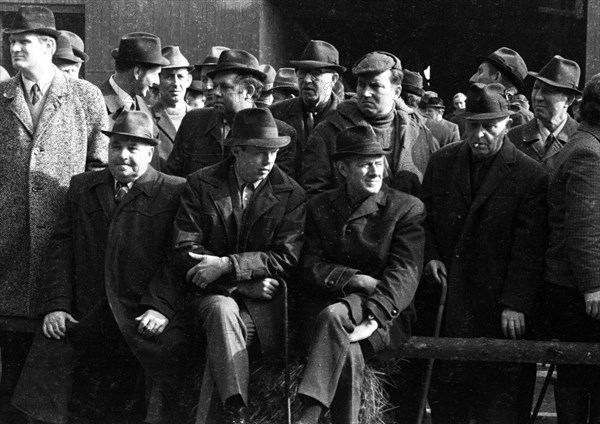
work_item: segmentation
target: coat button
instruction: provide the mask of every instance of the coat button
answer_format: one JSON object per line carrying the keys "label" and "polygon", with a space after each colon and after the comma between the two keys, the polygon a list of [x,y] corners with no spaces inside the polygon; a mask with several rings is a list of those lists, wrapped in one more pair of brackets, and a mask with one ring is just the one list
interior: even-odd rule
{"label": "coat button", "polygon": [[458,215],[457,217],[460,221],[461,219],[462,221],[463,217],[462,215]]}
{"label": "coat button", "polygon": [[351,228],[347,228],[345,232],[346,234],[350,234],[352,233],[352,229]]}
{"label": "coat button", "polygon": [[460,254],[456,254],[455,256],[458,260],[460,258]]}
{"label": "coat button", "polygon": [[397,309],[393,309],[391,312],[392,316],[394,316],[398,315],[398,311]]}
{"label": "coat button", "polygon": [[334,284],[335,283],[331,280],[326,280],[326,286],[328,287],[332,287]]}

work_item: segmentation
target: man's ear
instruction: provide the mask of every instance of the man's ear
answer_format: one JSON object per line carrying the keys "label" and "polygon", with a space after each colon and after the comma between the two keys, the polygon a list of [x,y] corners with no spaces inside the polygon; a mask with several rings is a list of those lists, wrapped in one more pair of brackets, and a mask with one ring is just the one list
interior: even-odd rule
{"label": "man's ear", "polygon": [[139,65],[135,65],[133,68],[133,75],[136,81],[138,81],[142,75],[143,74],[143,70],[141,66]]}
{"label": "man's ear", "polygon": [[349,174],[346,163],[344,161],[340,160],[336,162],[336,167],[339,173],[345,178],[347,178],[348,174]]}
{"label": "man's ear", "polygon": [[332,74],[332,84],[335,85],[339,79],[339,74],[335,72],[333,73]]}
{"label": "man's ear", "polygon": [[399,84],[394,87],[394,98],[397,99],[401,97],[402,88],[401,84]]}
{"label": "man's ear", "polygon": [[506,124],[506,130],[508,131],[511,127],[513,123],[513,122],[512,118],[509,117]]}
{"label": "man's ear", "polygon": [[251,84],[246,84],[246,85],[243,90],[244,98],[246,100],[252,99],[255,96],[256,92],[257,91],[255,86]]}
{"label": "man's ear", "polygon": [[241,152],[241,147],[239,146],[233,146],[232,145],[231,150],[232,155],[236,157],[239,156],[240,150]]}

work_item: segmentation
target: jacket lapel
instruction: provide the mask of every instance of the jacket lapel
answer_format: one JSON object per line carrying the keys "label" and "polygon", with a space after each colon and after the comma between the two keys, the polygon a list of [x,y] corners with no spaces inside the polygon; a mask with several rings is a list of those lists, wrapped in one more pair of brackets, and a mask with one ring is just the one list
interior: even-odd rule
{"label": "jacket lapel", "polygon": [[280,185],[272,184],[270,179],[268,177],[261,188],[260,186],[252,198],[252,200],[244,215],[243,214],[241,235],[243,236],[243,242],[242,247],[247,246],[247,240],[253,227],[256,223],[267,211],[271,209],[279,203],[279,199],[276,195],[276,192],[280,192],[282,188]]}
{"label": "jacket lapel", "polygon": [[456,176],[455,184],[456,184],[465,201],[465,205],[469,210],[472,199],[471,194],[470,171],[470,148],[467,141],[463,141],[461,146],[457,152],[454,163],[454,169],[452,175]]}
{"label": "jacket lapel", "polygon": [[230,226],[228,224],[228,217],[234,216],[234,212],[232,200],[232,195],[229,188],[229,172],[231,168],[231,161],[228,161],[221,164],[214,176],[207,177],[204,181],[211,186],[210,187],[209,195],[213,202],[221,220],[221,224],[225,231],[227,239],[227,245],[232,247],[232,241],[236,241],[237,235],[235,234],[231,234]]}
{"label": "jacket lapel", "polygon": [[530,151],[534,152],[537,156],[537,160],[541,160],[545,154],[545,145],[544,147],[545,140],[542,140],[536,118],[529,122],[523,127],[522,140],[524,145],[528,147]]}
{"label": "jacket lapel", "polygon": [[349,222],[355,220],[359,219],[365,216],[370,215],[379,211],[379,205],[385,205],[386,199],[386,190],[383,186],[382,189],[375,195],[371,195],[366,199],[352,212],[347,221]]}
{"label": "jacket lapel", "polygon": [[116,204],[114,198],[114,179],[108,169],[104,169],[106,170],[100,171],[96,174],[97,178],[94,184],[94,191],[100,203],[106,218],[110,219],[114,212]]}
{"label": "jacket lapel", "polygon": [[110,115],[114,114],[117,110],[121,108],[122,106],[118,97],[116,93],[111,86],[109,80],[107,80],[99,86],[105,102],[108,114]]}
{"label": "jacket lapel", "polygon": [[164,109],[157,110],[153,108],[153,115],[155,119],[156,124],[161,132],[166,135],[169,140],[173,143],[176,135],[177,131],[168,115]]}
{"label": "jacket lapel", "polygon": [[15,116],[22,124],[29,134],[31,136],[33,136],[33,121],[28,107],[26,101],[22,85],[21,73],[19,72],[10,80],[4,93],[4,97],[11,100],[9,108]]}
{"label": "jacket lapel", "polygon": [[55,75],[50,85],[34,135],[34,141],[41,139],[44,133],[51,124],[57,112],[67,100],[68,92],[68,83],[66,77],[59,69],[55,67]]}

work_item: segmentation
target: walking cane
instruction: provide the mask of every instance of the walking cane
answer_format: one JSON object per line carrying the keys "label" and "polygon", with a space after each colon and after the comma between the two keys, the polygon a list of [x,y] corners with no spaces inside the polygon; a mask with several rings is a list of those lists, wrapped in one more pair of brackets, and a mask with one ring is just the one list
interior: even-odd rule
{"label": "walking cane", "polygon": [[284,304],[284,318],[283,322],[284,340],[284,363],[285,367],[284,374],[284,391],[286,410],[286,423],[291,424],[292,417],[291,413],[290,384],[289,355],[289,338],[288,305],[288,292],[286,283],[280,279],[283,288]]}
{"label": "walking cane", "polygon": [[[425,413],[432,372],[435,359],[431,357],[428,361],[425,376],[421,387],[421,391],[418,414],[416,424],[422,424]],[[440,297],[434,331],[434,337],[438,337],[440,333],[447,293],[447,280],[445,275],[440,274],[441,280],[441,290]]]}

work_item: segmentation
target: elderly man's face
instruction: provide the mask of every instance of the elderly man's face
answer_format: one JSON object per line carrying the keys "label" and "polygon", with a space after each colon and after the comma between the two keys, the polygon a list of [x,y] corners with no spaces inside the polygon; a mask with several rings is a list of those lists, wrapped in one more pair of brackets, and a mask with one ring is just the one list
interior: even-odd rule
{"label": "elderly man's face", "polygon": [[124,183],[128,183],[134,181],[146,172],[151,161],[153,154],[154,148],[136,138],[119,135],[112,135],[110,140],[109,149],[109,168],[111,173],[116,180]]}
{"label": "elderly man's face", "polygon": [[358,107],[361,112],[368,117],[374,117],[386,115],[394,108],[395,102],[400,96],[401,88],[399,84],[394,85],[391,81],[391,71],[387,70],[381,73],[372,75],[359,75],[357,85],[357,93]]}
{"label": "elderly man's face", "polygon": [[333,88],[339,77],[337,73],[327,69],[319,68],[315,69],[297,69],[296,73],[298,80],[300,95],[305,105],[311,108],[323,103],[327,101],[331,95]]}
{"label": "elderly man's face", "polygon": [[543,122],[549,122],[560,123],[566,118],[568,109],[573,100],[565,92],[539,80],[536,80],[532,92],[532,102],[534,115]]}
{"label": "elderly man's face", "polygon": [[274,166],[277,155],[278,149],[254,146],[236,146],[232,148],[232,154],[236,157],[235,166],[237,171],[242,180],[247,183],[252,183],[266,178]]}
{"label": "elderly man's face", "polygon": [[157,66],[145,69],[140,66],[136,66],[134,69],[136,80],[136,94],[142,97],[147,96],[149,88],[154,85],[158,86],[160,81],[159,76],[161,70],[161,66]]}
{"label": "elderly man's face", "polygon": [[161,98],[166,104],[173,107],[177,104],[184,101],[187,88],[189,87],[192,81],[192,77],[187,68],[169,68],[161,70],[160,74],[160,79],[159,90]]}
{"label": "elderly man's face", "polygon": [[466,120],[466,139],[474,156],[481,158],[486,158],[495,155],[502,147],[504,136],[510,127],[512,121],[509,117],[501,118],[477,121]]}
{"label": "elderly man's face", "polygon": [[50,37],[45,37],[32,33],[20,33],[18,34],[11,34],[9,38],[11,58],[13,67],[17,70],[32,69],[45,64],[51,61],[55,44]]}
{"label": "elderly man's face", "polygon": [[345,178],[349,195],[357,199],[361,199],[377,193],[380,191],[383,182],[384,160],[384,156],[355,156],[344,159],[338,162],[338,170]]}
{"label": "elderly man's face", "polygon": [[484,84],[488,84],[492,83],[497,82],[496,75],[498,71],[489,63],[487,61],[483,61],[479,66],[477,71],[471,77],[469,81],[470,84],[480,83]]}

